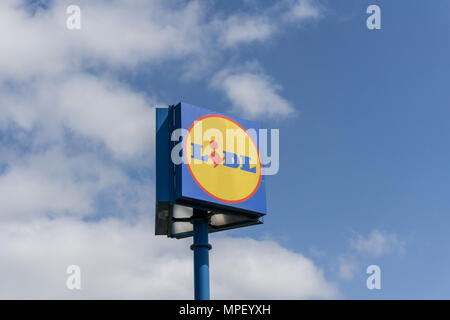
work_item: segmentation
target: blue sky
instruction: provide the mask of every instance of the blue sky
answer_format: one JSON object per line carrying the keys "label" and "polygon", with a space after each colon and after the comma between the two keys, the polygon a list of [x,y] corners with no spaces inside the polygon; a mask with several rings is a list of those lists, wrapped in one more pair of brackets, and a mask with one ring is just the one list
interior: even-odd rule
{"label": "blue sky", "polygon": [[397,234],[405,243],[405,252],[401,255],[362,258],[362,265],[379,264],[383,273],[383,289],[379,292],[366,290],[364,280],[364,269],[360,269],[354,280],[342,282],[340,289],[352,298],[447,298],[448,281],[445,274],[450,262],[446,255],[449,219],[447,214],[449,203],[446,193],[448,182],[448,152],[449,130],[448,123],[450,95],[448,88],[449,54],[449,42],[444,38],[449,26],[446,16],[450,5],[443,1],[428,2],[416,1],[377,2],[382,10],[382,30],[370,31],[365,28],[365,9],[372,1],[345,1],[346,5],[329,2],[324,4],[331,16],[277,41],[271,54],[263,54],[258,58],[264,61],[265,68],[283,84],[285,97],[294,102],[300,113],[299,117],[280,124],[281,146],[280,174],[268,178],[268,203],[272,215],[266,218],[265,233],[286,238],[285,246],[305,253],[313,245],[330,257],[320,260],[325,267],[335,255],[348,252],[348,242],[355,232],[365,234],[374,228]]}
{"label": "blue sky", "polygon": [[[282,96],[292,103],[299,115],[276,123],[266,121],[266,126],[280,128],[281,144],[280,173],[268,179],[268,214],[264,226],[230,232],[235,236],[274,237],[289,249],[313,256],[312,247],[323,252],[324,256],[317,260],[338,284],[346,298],[448,298],[448,282],[444,272],[449,268],[450,261],[446,256],[449,220],[447,213],[450,204],[447,195],[449,154],[447,148],[450,135],[448,123],[450,95],[448,87],[450,45],[445,36],[449,27],[448,12],[450,5],[444,1],[322,1],[325,17],[299,28],[294,28],[267,44],[257,44],[238,53],[236,59],[255,59],[283,87]],[[352,280],[342,280],[334,271],[341,255],[354,255],[348,243],[357,234],[368,235],[374,228],[395,235],[404,242],[404,252],[373,257],[369,254],[356,257],[361,262]],[[204,92],[200,83],[196,88],[177,87],[176,92],[185,100],[226,110],[228,102],[214,92]],[[367,290],[365,268],[371,264],[380,265],[383,273],[383,288],[380,292]],[[382,9],[382,29],[374,31],[366,29],[366,7],[375,3]],[[231,10],[242,9],[242,3],[234,0]]]}
{"label": "blue sky", "polygon": [[[372,31],[365,28],[365,10],[371,1],[348,1],[336,3],[331,1],[324,4],[329,15],[316,23],[279,40],[271,53],[257,54],[267,70],[283,84],[284,96],[294,102],[300,113],[299,117],[280,124],[281,146],[280,174],[268,178],[268,203],[272,215],[266,218],[265,232],[281,238],[286,237],[285,246],[305,253],[312,246],[324,251],[327,256],[319,261],[326,269],[331,260],[342,253],[348,254],[348,243],[355,233],[368,234],[373,228],[396,234],[404,242],[404,254],[378,257],[361,257],[361,266],[356,277],[350,281],[337,280],[347,298],[448,298],[448,278],[445,274],[450,262],[444,252],[448,251],[449,202],[446,192],[448,188],[449,132],[448,124],[450,95],[448,88],[449,54],[450,44],[445,38],[445,32],[449,27],[447,16],[449,5],[446,1],[376,1],[382,11],[382,30]],[[383,273],[383,289],[379,292],[366,290],[363,265],[379,264]]]}
{"label": "blue sky", "polygon": [[[280,171],[266,180],[268,213],[264,225],[211,235],[212,298],[340,298],[349,299],[448,298],[450,260],[448,256],[449,198],[449,103],[450,44],[447,39],[449,3],[443,0],[383,1],[272,1],[172,2],[150,1],[78,2],[82,12],[82,30],[65,30],[67,2],[32,1],[46,4],[25,19],[23,2],[9,0],[1,5],[0,28],[4,45],[0,54],[0,181],[3,241],[12,245],[0,245],[1,273],[11,272],[11,286],[0,292],[0,297],[84,297],[191,298],[190,239],[180,241],[153,237],[154,168],[153,119],[151,107],[183,101],[260,122],[267,127],[280,129]],[[65,289],[65,265],[78,263],[90,281],[79,294]],[[382,290],[367,290],[365,269],[372,264],[381,266]],[[381,30],[366,29],[366,8],[373,3],[381,7]],[[249,266],[240,257],[256,262],[256,281],[238,278]],[[186,288],[177,292],[167,270],[180,274],[175,280]],[[123,279],[131,279],[129,288],[118,294]],[[54,241],[75,244],[65,248],[57,246]]]}

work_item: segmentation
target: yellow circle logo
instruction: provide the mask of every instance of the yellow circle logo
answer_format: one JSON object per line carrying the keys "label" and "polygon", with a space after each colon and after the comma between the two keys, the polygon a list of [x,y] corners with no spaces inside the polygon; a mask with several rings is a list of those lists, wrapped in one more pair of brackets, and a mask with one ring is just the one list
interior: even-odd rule
{"label": "yellow circle logo", "polygon": [[219,115],[208,115],[199,118],[192,123],[186,135],[184,145],[184,154],[186,163],[193,178],[202,190],[212,197],[223,202],[232,203],[239,203],[247,200],[253,196],[258,189],[261,182],[261,172],[262,168],[258,149],[253,139],[242,126],[235,121],[225,116]]}

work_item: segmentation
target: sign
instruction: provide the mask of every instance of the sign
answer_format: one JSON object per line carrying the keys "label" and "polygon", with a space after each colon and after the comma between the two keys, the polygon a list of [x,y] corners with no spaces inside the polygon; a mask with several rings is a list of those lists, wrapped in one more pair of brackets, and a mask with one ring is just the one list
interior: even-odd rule
{"label": "sign", "polygon": [[[260,187],[262,175],[261,163],[257,146],[253,139],[237,121],[222,115],[206,115],[195,120],[189,128],[185,138],[184,149],[185,160],[190,173],[195,182],[206,194],[219,201],[231,204],[243,202],[251,198]],[[234,148],[235,137],[242,141],[242,148]],[[233,144],[223,142],[223,137],[231,137],[229,141]],[[213,135],[220,132],[221,140]],[[245,148],[246,144],[250,148]]]}
{"label": "sign", "polygon": [[237,118],[185,103],[181,103],[167,108],[156,108],[156,234],[180,238],[192,235],[192,209],[206,210],[210,216],[209,232],[213,232],[262,223],[261,219],[266,213],[265,180],[263,175],[256,134],[260,128],[259,124]]}

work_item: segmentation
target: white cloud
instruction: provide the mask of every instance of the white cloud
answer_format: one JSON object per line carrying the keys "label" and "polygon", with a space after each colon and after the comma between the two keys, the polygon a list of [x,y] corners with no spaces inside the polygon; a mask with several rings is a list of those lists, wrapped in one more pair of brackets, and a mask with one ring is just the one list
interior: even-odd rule
{"label": "white cloud", "polygon": [[47,10],[40,9],[32,16],[24,10],[22,0],[9,0],[0,2],[0,35],[3,47],[9,49],[0,51],[0,80],[13,79],[22,81],[30,77],[44,73],[48,75],[77,70],[86,66],[96,67],[103,66],[116,70],[132,69],[145,62],[148,69],[165,61],[178,61],[182,66],[210,59],[221,52],[223,48],[245,43],[266,40],[291,23],[319,17],[320,7],[311,0],[283,1],[261,12],[246,14],[232,14],[224,17],[219,13],[215,14],[201,1],[171,1],[154,0],[150,1],[106,0],[80,0],[76,3],[81,9],[81,30],[71,31],[66,28],[66,8],[73,3],[69,0],[51,1]]}
{"label": "white cloud", "polygon": [[70,74],[64,79],[59,78],[53,79],[43,78],[39,81],[12,91],[7,89],[0,91],[0,99],[3,111],[0,115],[0,127],[6,128],[12,122],[27,131],[37,127],[52,131],[48,134],[49,140],[60,134],[62,129],[67,129],[81,136],[103,144],[110,149],[117,158],[127,160],[138,158],[148,153],[153,146],[154,118],[154,112],[151,107],[154,102],[150,101],[143,95],[122,84],[111,79],[81,74]]}
{"label": "white cloud", "polygon": [[49,177],[34,171],[28,169],[18,170],[14,167],[11,171],[0,177],[0,212],[2,218],[6,216],[17,219],[19,215],[24,214],[35,216],[42,213],[57,212],[86,213],[92,210],[90,201],[86,199],[87,197],[84,190],[77,187],[63,179]]}
{"label": "white cloud", "polygon": [[[47,216],[55,217],[64,216],[70,216],[83,217],[96,215],[95,201],[101,196],[109,196],[108,199],[115,209],[102,213],[115,215],[118,210],[123,215],[129,215],[136,207],[141,205],[143,199],[147,199],[146,206],[152,206],[153,188],[148,183],[132,180],[126,174],[118,165],[105,163],[97,154],[82,152],[65,152],[58,147],[54,147],[43,151],[36,151],[32,153],[14,155],[7,159],[3,159],[7,165],[6,170],[0,176],[0,220],[5,221],[26,221]],[[142,196],[143,192],[148,193]]]}
{"label": "white cloud", "polygon": [[281,87],[277,84],[269,77],[262,72],[257,70],[238,70],[224,69],[213,77],[212,86],[223,91],[232,103],[232,112],[238,113],[250,119],[272,118],[282,118],[293,115],[295,112],[293,107],[289,102],[279,95]]}
{"label": "white cloud", "polygon": [[317,2],[309,0],[290,0],[290,9],[286,12],[284,16],[287,20],[294,21],[302,21],[310,19],[316,19],[320,17],[321,10]]}
{"label": "white cloud", "polygon": [[[97,223],[85,223],[70,219],[61,219],[54,221],[44,220],[34,224],[0,225],[0,273],[9,275],[1,282],[0,298],[75,298],[178,299],[191,299],[193,294],[192,253],[189,248],[191,239],[177,240],[154,236],[152,223],[145,219],[133,224],[114,219],[103,220]],[[322,272],[312,262],[301,255],[290,252],[272,242],[244,239],[216,238],[212,237],[213,249],[211,253],[211,275],[212,279],[211,292],[212,298],[219,299],[284,298],[290,299],[313,298],[331,298],[337,296],[337,290],[324,279]],[[73,264],[79,265],[81,269],[81,291],[71,291],[66,288],[66,267]]]}
{"label": "white cloud", "polygon": [[317,1],[305,0],[285,0],[278,1],[271,7],[267,8],[261,12],[252,14],[239,14],[231,16],[223,20],[219,20],[215,21],[219,31],[219,42],[226,47],[232,47],[240,44],[251,43],[257,41],[264,41],[269,39],[284,28],[294,23],[302,22],[310,20],[314,20],[319,18],[322,10]]}
{"label": "white cloud", "polygon": [[[284,1],[261,12],[232,14],[224,17],[220,14],[212,14],[206,5],[199,1],[182,2],[176,1],[135,1],[117,0],[112,3],[105,0],[93,1],[83,0],[78,3],[82,12],[82,30],[71,31],[66,28],[66,7],[72,2],[68,1],[51,2],[47,10],[40,9],[31,17],[19,4],[20,0],[10,0],[0,3],[0,37],[8,50],[0,51],[0,82],[18,84],[23,87],[23,92],[31,92],[32,79],[42,76],[58,84],[44,90],[58,92],[62,82],[68,84],[73,74],[78,75],[85,68],[107,68],[113,71],[134,70],[145,62],[146,73],[168,61],[179,62],[179,69],[185,78],[197,78],[208,69],[218,68],[213,61],[223,54],[223,47],[233,47],[239,44],[270,39],[287,22],[280,18],[290,13],[300,20],[316,17],[320,10],[315,2],[305,0],[295,1]],[[250,71],[226,75],[217,86],[225,91],[233,104],[235,112],[242,111],[244,116],[259,118],[265,116],[282,118],[292,115],[293,108],[290,103],[279,94],[280,86],[262,72]],[[99,137],[121,157],[128,157],[142,146],[142,138],[129,139],[128,134],[139,129],[123,126],[111,132],[100,131],[107,121],[100,123],[94,118],[83,125],[70,117],[74,129],[84,132],[95,131],[94,136]],[[30,126],[34,114],[42,112],[36,109],[25,114],[15,110],[9,114],[15,115],[19,124]],[[81,86],[89,81],[79,77],[72,82]],[[77,100],[85,102],[87,95],[77,94]],[[88,113],[103,111],[99,104]],[[101,83],[96,86],[99,91],[109,90]],[[28,104],[34,105],[36,101],[29,99]],[[74,108],[66,104],[65,108],[69,111]],[[78,89],[65,90],[69,94]],[[93,94],[100,97],[100,91]],[[126,135],[120,134],[121,129]],[[80,116],[87,113],[80,112]]]}
{"label": "white cloud", "polygon": [[156,63],[166,60],[180,59],[191,54],[201,55],[208,52],[204,50],[208,43],[208,28],[204,27],[205,22],[203,5],[198,1],[191,1],[184,5],[174,1],[133,1],[117,0],[113,2],[102,0],[95,1],[83,0],[77,2],[81,9],[82,19],[81,30],[71,31],[66,28],[66,8],[73,2],[67,1],[52,1],[48,10],[38,10],[34,16],[29,16],[19,4],[23,1],[10,1],[0,3],[0,35],[3,47],[9,49],[0,51],[0,62],[1,78],[22,80],[32,76],[44,73],[48,75],[79,69],[81,65],[105,65],[112,69],[135,68],[139,63],[148,62]]}
{"label": "white cloud", "polygon": [[262,41],[267,39],[273,35],[276,30],[276,24],[270,19],[263,16],[232,16],[225,20],[221,26],[222,30],[221,39],[223,45],[227,47],[242,43],[247,43],[255,41]]}
{"label": "white cloud", "polygon": [[[181,69],[196,70],[195,60],[210,66],[210,55],[220,54],[223,47],[270,39],[278,27],[273,14],[251,15],[242,20],[228,16],[220,20],[199,1],[98,1],[82,0],[77,3],[82,9],[82,30],[69,32],[65,26],[67,1],[52,1],[48,10],[37,10],[33,16],[25,11],[20,0],[0,1],[0,36],[4,49],[0,54],[0,271],[4,276],[0,292],[1,298],[192,298],[192,254],[189,249],[189,241],[179,241],[153,236],[154,184],[143,172],[152,167],[154,122],[151,106],[156,100],[116,79],[124,72],[134,72],[144,65],[151,70],[164,62],[178,61]],[[329,298],[338,295],[337,289],[326,280],[321,269],[300,254],[289,251],[274,242],[245,239],[233,239],[224,236],[210,239],[214,247],[211,257],[213,286],[212,295],[216,298]],[[249,70],[242,72],[222,72],[214,78],[225,82],[215,85],[226,92],[235,104],[235,110],[253,117],[271,116],[282,117],[293,113],[292,106],[278,94],[280,87],[261,71]],[[77,263],[82,269],[82,291],[66,290],[66,266]]]}
{"label": "white cloud", "polygon": [[375,257],[379,258],[384,255],[396,253],[399,254],[403,254],[405,250],[405,244],[403,241],[399,240],[396,234],[390,234],[374,229],[365,237],[357,234],[356,237],[350,240],[350,248],[356,251],[343,254],[338,257],[334,266],[335,270],[341,279],[346,280],[351,280],[358,274],[365,273],[365,268],[368,266],[363,263],[368,258],[372,259]]}
{"label": "white cloud", "polygon": [[255,299],[300,299],[323,298],[337,298],[338,290],[324,278],[323,271],[316,266],[313,262],[302,255],[287,250],[272,241],[257,241],[252,239],[228,238],[224,237],[218,244],[214,245],[212,256],[213,279],[216,289],[217,298],[228,299],[236,298]]}
{"label": "white cloud", "polygon": [[200,1],[181,2],[177,1],[133,1],[119,0],[111,7],[109,1],[83,1],[80,5],[83,9],[83,31],[80,36],[81,50],[89,50],[83,54],[90,58],[95,57],[102,59],[106,58],[111,66],[116,65],[134,66],[138,63],[149,61],[154,62],[169,59],[175,59],[192,54],[202,54],[203,48],[207,46],[208,28],[204,27],[207,23],[205,9]]}
{"label": "white cloud", "polygon": [[358,252],[374,256],[380,256],[386,254],[397,252],[402,254],[404,251],[404,242],[398,239],[397,235],[393,234],[384,233],[376,229],[371,231],[367,238],[360,235],[350,241],[350,246]]}
{"label": "white cloud", "polygon": [[[118,167],[106,164],[95,154],[64,155],[59,149],[52,149],[39,154],[33,154],[20,158],[9,158],[10,166],[0,177],[1,211],[0,238],[0,273],[7,276],[0,289],[0,298],[121,298],[158,298],[192,299],[192,254],[189,248],[191,239],[179,241],[153,235],[153,184],[132,180]],[[213,298],[332,298],[338,294],[337,289],[325,279],[322,271],[310,260],[299,254],[286,250],[274,242],[212,236],[210,241],[214,246],[211,256]],[[66,290],[66,268],[73,263],[82,267],[82,290],[78,292]],[[104,196],[110,204],[97,209],[93,204]],[[91,217],[99,214],[100,222],[85,222],[77,217]]]}
{"label": "white cloud", "polygon": [[136,156],[149,152],[152,145],[152,139],[154,131],[154,111],[150,108],[150,104],[144,96],[114,82],[108,81],[102,81],[95,77],[79,76],[71,79],[61,86],[57,86],[50,92],[56,92],[57,101],[56,105],[60,123],[67,126],[85,136],[103,141],[112,151],[120,157],[126,158]]}

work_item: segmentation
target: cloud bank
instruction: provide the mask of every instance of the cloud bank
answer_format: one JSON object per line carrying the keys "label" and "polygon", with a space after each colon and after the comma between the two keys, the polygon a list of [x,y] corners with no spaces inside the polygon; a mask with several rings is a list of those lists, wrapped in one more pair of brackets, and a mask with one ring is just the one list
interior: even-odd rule
{"label": "cloud bank", "polygon": [[[2,283],[0,298],[94,298],[109,299],[113,298],[128,299],[192,299],[193,285],[192,253],[189,249],[190,240],[177,241],[152,236],[152,223],[147,219],[131,224],[115,219],[109,219],[93,223],[87,223],[71,219],[59,219],[54,221],[44,220],[32,225],[10,224],[1,226],[0,271],[7,276]],[[321,271],[312,262],[301,255],[290,252],[273,242],[248,239],[231,239],[224,236],[213,240],[214,247],[210,258],[212,283],[211,294],[214,299],[309,298],[330,298],[336,295],[336,289],[325,280]],[[73,264],[79,265],[81,269],[81,290],[68,290],[65,285],[67,277],[66,267]]]}
{"label": "cloud bank", "polygon": [[250,68],[246,71],[225,69],[216,74],[213,79],[211,85],[216,88],[224,92],[233,105],[231,112],[242,115],[250,119],[261,119],[265,118],[274,119],[280,119],[295,114],[295,110],[289,102],[279,95],[281,87],[273,81],[273,80],[260,70],[254,70],[254,68]]}
{"label": "cloud bank", "polygon": [[[279,33],[285,22],[286,7],[311,3],[303,1],[287,1],[284,8],[275,6],[263,14],[214,15],[213,10],[199,1],[77,1],[82,10],[82,30],[73,33],[65,28],[67,0],[38,5],[18,0],[6,0],[0,2],[0,35],[4,49],[0,51],[0,271],[3,276],[0,297],[5,299],[54,298],[173,298],[188,299],[192,297],[192,259],[188,241],[179,241],[153,236],[154,186],[153,166],[154,150],[154,116],[151,106],[160,103],[156,93],[142,90],[127,82],[124,73],[136,73],[143,69],[150,75],[166,62],[176,64],[181,72],[198,71],[197,61],[206,61],[203,71],[231,101],[232,111],[257,118],[265,114],[282,118],[293,113],[293,106],[280,95],[280,86],[260,69],[235,72],[217,63],[223,49],[238,50],[240,46],[264,42]],[[213,239],[212,264],[212,298],[332,298],[339,294],[335,286],[327,281],[321,269],[301,254],[287,250],[274,242],[222,236]],[[73,292],[66,288],[66,267],[73,264],[80,265],[82,274],[82,290]],[[296,22],[313,18],[316,14],[304,13],[290,18]],[[246,89],[241,92],[235,82]],[[263,98],[256,93],[265,91]]]}
{"label": "cloud bank", "polygon": [[392,234],[386,233],[374,228],[366,238],[360,235],[359,235],[354,239],[351,240],[350,245],[354,249],[359,253],[367,254],[373,256],[379,256],[392,253],[404,253],[404,242],[399,240],[396,234]]}

